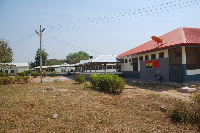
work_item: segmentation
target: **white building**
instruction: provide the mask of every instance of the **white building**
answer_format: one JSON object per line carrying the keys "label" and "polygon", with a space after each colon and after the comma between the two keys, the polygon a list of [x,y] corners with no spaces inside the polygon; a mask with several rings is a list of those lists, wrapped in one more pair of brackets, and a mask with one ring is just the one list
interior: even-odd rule
{"label": "white building", "polygon": [[7,74],[12,73],[13,75],[17,75],[17,73],[24,72],[22,71],[29,70],[29,66],[28,63],[0,63],[1,64],[0,67],[0,71],[2,69],[1,66],[3,65],[7,67],[3,68],[4,70],[3,71]]}

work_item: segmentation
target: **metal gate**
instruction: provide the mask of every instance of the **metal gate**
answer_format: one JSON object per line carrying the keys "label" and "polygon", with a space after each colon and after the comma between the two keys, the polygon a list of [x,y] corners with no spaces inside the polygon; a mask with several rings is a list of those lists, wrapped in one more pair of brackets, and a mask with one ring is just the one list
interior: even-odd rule
{"label": "metal gate", "polygon": [[170,82],[175,82],[182,83],[183,81],[183,70],[182,66],[170,66],[169,69],[169,78]]}

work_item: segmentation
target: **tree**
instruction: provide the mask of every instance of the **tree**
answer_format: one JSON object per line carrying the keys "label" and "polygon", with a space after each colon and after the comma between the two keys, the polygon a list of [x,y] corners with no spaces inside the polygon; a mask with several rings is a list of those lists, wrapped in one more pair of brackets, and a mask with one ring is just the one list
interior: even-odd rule
{"label": "tree", "polygon": [[1,40],[0,43],[0,63],[8,63],[12,62],[13,58],[12,59],[13,55],[12,50],[9,46],[8,48],[8,44],[3,40]]}
{"label": "tree", "polygon": [[11,48],[7,46],[9,45],[3,40],[0,40],[0,63],[4,63],[2,64],[0,64],[1,70],[1,71],[6,68],[11,67],[11,66],[7,64],[5,63],[9,63],[13,61],[13,57],[12,59],[13,55],[13,53]]}
{"label": "tree", "polygon": [[67,63],[66,62],[65,58],[64,60],[62,59],[48,59],[47,62],[47,64],[45,65],[50,66],[55,65],[59,65],[63,63]]}
{"label": "tree", "polygon": [[87,52],[80,51],[77,53],[78,52],[74,53],[70,53],[67,57],[66,55],[67,63],[72,64],[74,64],[80,62],[80,60],[88,60],[89,58],[89,54],[85,53]]}
{"label": "tree", "polygon": [[[37,52],[36,50],[35,62],[31,62],[31,64],[29,64],[33,67],[41,66],[40,65],[40,49],[38,48]],[[43,49],[42,51],[42,64],[43,66],[46,65],[48,55]]]}

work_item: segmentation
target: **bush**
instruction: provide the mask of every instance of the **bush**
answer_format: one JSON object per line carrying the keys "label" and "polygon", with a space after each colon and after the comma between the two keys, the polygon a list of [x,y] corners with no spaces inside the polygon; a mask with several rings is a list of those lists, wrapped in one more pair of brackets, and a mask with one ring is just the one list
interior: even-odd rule
{"label": "bush", "polygon": [[26,72],[22,72],[21,71],[20,76],[26,76]]}
{"label": "bush", "polygon": [[198,124],[199,127],[200,125],[200,93],[195,94],[192,98],[192,101],[188,103],[187,103],[183,101],[179,101],[175,103],[173,108],[170,111],[170,116],[173,121],[178,122],[188,122],[194,124]]}
{"label": "bush", "polygon": [[122,92],[122,91],[125,87],[125,80],[117,75],[113,74],[107,74],[99,75],[93,74],[95,75],[90,75],[90,83],[92,84],[92,88],[95,89],[100,89],[116,93],[118,94]]}
{"label": "bush", "polygon": [[88,85],[87,85],[86,81],[84,84],[83,82],[83,88],[86,89]]}
{"label": "bush", "polygon": [[0,77],[6,77],[6,73],[4,71],[0,71]]}
{"label": "bush", "polygon": [[15,81],[19,84],[21,81],[22,83],[22,76],[16,76],[14,80]]}
{"label": "bush", "polygon": [[24,82],[27,83],[30,81],[30,77],[28,76],[24,76],[23,79]]}
{"label": "bush", "polygon": [[41,74],[45,77],[47,76],[47,72],[45,71]]}
{"label": "bush", "polygon": [[10,71],[9,76],[13,76],[13,72],[12,74]]}
{"label": "bush", "polygon": [[51,73],[51,76],[54,77],[56,76],[56,72],[55,71]]}
{"label": "bush", "polygon": [[188,116],[189,118],[188,114],[189,116],[189,107],[188,103],[187,103],[183,101],[178,101],[174,104],[174,108],[173,108],[170,113],[170,117],[171,117],[173,121],[178,122],[184,122],[188,121]]}
{"label": "bush", "polygon": [[30,77],[28,76],[16,76],[14,80],[14,81],[18,83],[18,84],[22,82],[28,83],[30,81]]}
{"label": "bush", "polygon": [[32,70],[28,70],[28,74],[31,74],[32,72]]}
{"label": "bush", "polygon": [[38,72],[34,72],[32,73],[34,78],[37,78],[38,74]]}
{"label": "bush", "polygon": [[90,77],[90,82],[92,85],[92,89],[98,88],[99,76],[95,74],[94,75],[90,75],[89,79]]}
{"label": "bush", "polygon": [[84,83],[86,78],[84,75],[79,75],[75,77],[75,81],[81,84],[82,83]]}
{"label": "bush", "polygon": [[0,77],[0,84],[7,85],[13,83],[13,77]]}

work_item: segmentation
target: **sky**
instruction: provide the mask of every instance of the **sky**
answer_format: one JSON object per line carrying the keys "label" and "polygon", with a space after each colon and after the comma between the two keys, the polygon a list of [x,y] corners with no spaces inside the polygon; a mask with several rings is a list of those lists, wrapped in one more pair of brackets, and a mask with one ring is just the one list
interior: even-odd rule
{"label": "sky", "polygon": [[166,33],[181,27],[185,27],[200,28],[200,0],[164,0],[160,1],[156,0],[55,0],[57,1],[49,0],[0,0],[0,38],[6,41],[13,51],[13,62],[21,63],[34,61],[37,49],[40,47],[40,37],[34,32],[40,30],[40,26],[45,29],[42,33],[42,48],[49,54],[48,59],[65,59],[68,54],[83,51],[94,57],[101,54],[118,55],[151,40],[151,36],[160,36]]}

